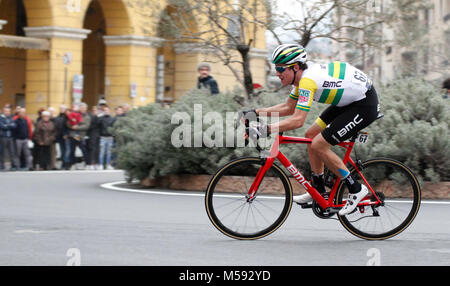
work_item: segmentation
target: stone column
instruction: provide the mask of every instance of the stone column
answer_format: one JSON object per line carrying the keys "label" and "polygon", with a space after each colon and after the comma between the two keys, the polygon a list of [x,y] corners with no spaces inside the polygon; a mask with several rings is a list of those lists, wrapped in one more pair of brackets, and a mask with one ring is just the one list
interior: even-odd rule
{"label": "stone column", "polygon": [[[106,76],[105,83],[105,97],[111,108],[127,103],[133,106],[142,106],[156,101],[156,51],[163,41],[163,39],[152,37],[148,37],[133,35],[120,35],[118,36],[104,36],[106,48],[106,63],[105,72]],[[134,93],[131,89],[132,85],[136,87]]]}
{"label": "stone column", "polygon": [[72,85],[74,74],[82,74],[82,55],[83,41],[91,31],[89,30],[55,26],[43,26],[39,27],[28,27],[24,29],[27,37],[50,39],[50,51],[27,50],[26,79],[26,104],[28,114],[36,114],[39,108],[52,106],[58,110],[60,104],[72,105]]}

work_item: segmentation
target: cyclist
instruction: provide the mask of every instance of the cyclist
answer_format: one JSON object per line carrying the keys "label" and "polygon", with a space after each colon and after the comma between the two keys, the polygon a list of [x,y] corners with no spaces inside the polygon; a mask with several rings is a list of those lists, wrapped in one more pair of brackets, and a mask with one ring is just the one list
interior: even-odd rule
{"label": "cyclist", "polygon": [[[293,89],[286,102],[270,107],[248,111],[244,113],[264,113],[270,116],[275,114],[281,117],[291,116],[279,122],[269,125],[264,128],[259,127],[258,132],[263,138],[272,132],[281,132],[296,129],[303,126],[313,101],[330,104],[306,132],[305,136],[312,139],[312,144],[308,145],[308,153],[312,174],[312,185],[321,193],[325,192],[323,173],[325,165],[344,182],[349,190],[349,197],[345,206],[339,211],[339,215],[345,215],[351,213],[357,205],[368,193],[367,187],[361,184],[354,179],[340,158],[331,150],[331,146],[335,145],[350,138],[377,119],[379,108],[377,95],[370,79],[361,71],[347,63],[338,61],[327,64],[322,64],[307,62],[307,54],[303,46],[295,44],[285,44],[277,47],[272,54],[272,63],[275,64],[276,74],[284,86],[292,85]],[[294,201],[300,204],[306,204],[314,199],[308,193],[294,197]]]}

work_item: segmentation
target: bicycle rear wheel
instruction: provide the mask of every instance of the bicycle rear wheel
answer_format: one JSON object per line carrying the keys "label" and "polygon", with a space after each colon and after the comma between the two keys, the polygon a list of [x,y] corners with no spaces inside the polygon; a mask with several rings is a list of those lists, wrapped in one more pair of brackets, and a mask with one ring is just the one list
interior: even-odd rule
{"label": "bicycle rear wheel", "polygon": [[212,178],[207,188],[205,198],[206,211],[210,220],[217,229],[228,236],[237,239],[258,239],[266,236],[272,233],[282,225],[288,216],[292,206],[292,189],[289,181],[286,175],[281,168],[274,164],[266,173],[253,200],[248,200],[248,192],[259,170],[265,163],[264,159],[253,157],[247,157],[232,161],[220,169]]}
{"label": "bicycle rear wheel", "polygon": [[[409,226],[416,216],[420,207],[421,195],[421,191],[420,186],[415,176],[410,169],[398,161],[386,158],[380,158],[367,161],[362,164],[361,172],[368,183],[368,186],[355,169],[351,172],[355,179],[369,188],[369,194],[358,206],[353,212],[345,216],[339,216],[339,219],[342,224],[350,233],[364,239],[373,240],[380,240],[387,239],[399,234]],[[348,190],[342,183],[337,192],[337,203],[341,205],[348,196]],[[378,199],[383,203],[372,206],[360,206],[362,203],[370,201],[374,202]],[[375,196],[370,189],[371,188],[375,192]]]}

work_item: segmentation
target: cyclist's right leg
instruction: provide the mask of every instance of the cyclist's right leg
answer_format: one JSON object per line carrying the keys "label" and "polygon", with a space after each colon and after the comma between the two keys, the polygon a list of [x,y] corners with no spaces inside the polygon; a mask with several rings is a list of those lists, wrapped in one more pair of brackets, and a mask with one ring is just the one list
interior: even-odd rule
{"label": "cyclist's right leg", "polygon": [[[334,106],[328,106],[317,119],[313,125],[309,128],[305,134],[306,138],[314,139],[317,135],[321,134],[326,127],[338,116],[342,113],[342,108]],[[325,192],[324,184],[323,180],[323,176],[319,176],[324,173],[324,162],[312,148],[312,144],[308,144],[308,154],[311,170],[313,175],[312,184],[319,192]],[[309,193],[304,193],[306,194],[295,196],[293,197],[293,201],[299,204],[305,204],[309,202],[313,201],[313,199]]]}
{"label": "cyclist's right leg", "polygon": [[[312,149],[310,144],[307,145],[308,151],[308,155],[312,173],[316,174],[320,174],[324,172],[324,164],[323,162]],[[313,139],[319,134],[323,131],[323,129],[319,124],[315,123],[306,131],[305,136],[307,138]]]}

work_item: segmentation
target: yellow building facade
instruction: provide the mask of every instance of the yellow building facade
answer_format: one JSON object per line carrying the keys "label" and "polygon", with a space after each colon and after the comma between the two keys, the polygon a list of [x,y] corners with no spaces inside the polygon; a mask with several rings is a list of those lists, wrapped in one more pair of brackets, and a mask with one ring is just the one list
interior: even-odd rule
{"label": "yellow building facade", "polygon": [[[84,101],[90,106],[97,104],[99,98],[105,98],[112,108],[127,103],[133,106],[140,106],[159,101],[174,101],[196,85],[198,76],[196,68],[201,61],[211,61],[212,74],[218,82],[221,92],[232,88],[238,83],[231,71],[215,58],[214,52],[192,43],[186,42],[169,43],[156,34],[157,29],[149,29],[149,23],[156,23],[155,19],[149,19],[150,15],[158,15],[162,11],[154,11],[150,14],[142,12],[142,8],[134,4],[136,0],[0,0],[0,105],[8,104],[26,106],[28,114],[34,117],[39,109],[52,106],[57,109],[62,104],[69,105],[76,101]],[[254,81],[265,86],[265,67],[266,61],[265,32],[264,28],[254,27],[252,33],[254,37],[250,54],[250,63]],[[163,1],[157,1],[159,9],[168,9]],[[81,86],[77,86],[81,75],[83,78]]]}

